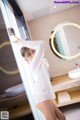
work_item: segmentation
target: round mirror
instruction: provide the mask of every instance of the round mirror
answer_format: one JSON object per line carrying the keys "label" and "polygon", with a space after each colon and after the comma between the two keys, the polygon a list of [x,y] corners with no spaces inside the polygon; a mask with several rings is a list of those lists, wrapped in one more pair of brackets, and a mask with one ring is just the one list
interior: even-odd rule
{"label": "round mirror", "polygon": [[71,60],[76,58],[80,56],[80,25],[70,22],[65,22],[67,23],[62,23],[56,26],[52,31],[50,35],[50,37],[49,41],[51,49],[55,55],[64,60]]}

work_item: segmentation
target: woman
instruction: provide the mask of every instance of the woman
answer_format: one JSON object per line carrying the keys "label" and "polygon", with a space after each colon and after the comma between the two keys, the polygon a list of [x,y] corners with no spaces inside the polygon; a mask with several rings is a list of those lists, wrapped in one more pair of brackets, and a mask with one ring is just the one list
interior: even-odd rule
{"label": "woman", "polygon": [[65,116],[63,114],[56,106],[55,101],[54,103],[55,96],[50,80],[50,78],[48,70],[43,58],[44,58],[44,52],[45,48],[44,43],[43,41],[26,41],[23,43],[23,47],[21,49],[21,55],[25,58],[23,59],[27,60],[30,66],[31,74],[33,76],[34,86],[34,94],[35,98],[33,99],[35,99],[35,103],[37,107],[44,115],[46,120],[65,120]]}

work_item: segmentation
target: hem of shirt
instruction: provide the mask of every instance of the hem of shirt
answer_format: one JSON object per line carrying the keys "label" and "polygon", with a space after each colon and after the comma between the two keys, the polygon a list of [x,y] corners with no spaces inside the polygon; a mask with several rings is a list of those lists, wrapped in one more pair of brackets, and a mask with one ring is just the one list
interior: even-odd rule
{"label": "hem of shirt", "polygon": [[40,103],[47,100],[56,99],[56,97],[50,97],[52,98],[47,98],[40,101],[36,103],[36,106]]}

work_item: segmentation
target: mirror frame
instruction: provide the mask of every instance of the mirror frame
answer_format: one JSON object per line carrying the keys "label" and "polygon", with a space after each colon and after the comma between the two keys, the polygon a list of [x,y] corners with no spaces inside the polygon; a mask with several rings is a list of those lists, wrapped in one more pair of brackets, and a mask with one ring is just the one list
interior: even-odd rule
{"label": "mirror frame", "polygon": [[53,44],[55,39],[54,38],[56,33],[60,28],[68,25],[78,27],[76,28],[80,29],[80,25],[76,24],[77,23],[68,22],[66,23],[61,23],[56,26],[53,30],[54,31],[51,36],[50,38],[51,40],[51,45],[53,50],[58,57],[59,55],[59,58],[62,58],[66,60],[71,60],[76,58],[80,56],[80,52],[73,56],[65,56],[59,53],[56,49],[54,45],[55,44]]}

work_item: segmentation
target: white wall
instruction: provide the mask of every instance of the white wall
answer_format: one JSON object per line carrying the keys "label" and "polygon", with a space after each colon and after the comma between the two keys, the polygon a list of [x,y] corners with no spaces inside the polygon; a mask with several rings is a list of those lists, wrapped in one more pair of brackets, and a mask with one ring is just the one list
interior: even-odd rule
{"label": "white wall", "polygon": [[60,108],[63,113],[65,114],[66,118],[66,120],[80,120],[80,103],[76,103],[78,104],[75,104],[67,106]]}
{"label": "white wall", "polygon": [[49,45],[49,37],[50,33],[55,26],[59,23],[66,21],[70,21],[75,22],[79,24],[80,24],[80,15],[79,13],[80,9],[80,5],[78,5],[78,6],[70,8],[66,10],[61,11],[51,15],[47,16],[37,19],[33,20],[28,22],[29,27],[32,38],[32,39],[37,40],[37,39],[41,39],[46,41],[46,50],[45,55],[48,60],[50,64],[50,73],[51,77],[54,77],[59,76],[63,74],[67,74],[70,70],[75,68],[75,60],[71,61],[64,61],[55,56],[52,52]]}

